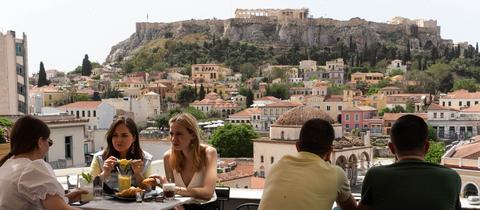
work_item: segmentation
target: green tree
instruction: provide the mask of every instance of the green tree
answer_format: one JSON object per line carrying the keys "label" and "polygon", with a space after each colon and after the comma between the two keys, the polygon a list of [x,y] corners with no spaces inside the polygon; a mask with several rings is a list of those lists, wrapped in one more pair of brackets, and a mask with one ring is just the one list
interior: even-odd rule
{"label": "green tree", "polygon": [[198,100],[200,100],[204,99],[206,94],[205,89],[203,85],[204,84],[201,84],[198,95]]}
{"label": "green tree", "polygon": [[253,77],[256,73],[256,67],[251,63],[243,63],[245,64],[241,64],[239,68],[239,71],[242,75],[242,80],[244,81],[248,79]]}
{"label": "green tree", "polygon": [[198,120],[201,120],[206,119],[206,115],[201,111],[193,107],[190,106],[186,108],[185,109],[184,111],[191,114],[193,116]]}
{"label": "green tree", "polygon": [[428,125],[428,140],[432,141],[436,141],[438,140],[437,135],[436,129],[431,125]]}
{"label": "green tree", "polygon": [[288,99],[289,96],[288,89],[287,85],[278,83],[276,83],[269,86],[268,87],[266,93],[267,96],[272,96],[283,99],[284,100]]}
{"label": "green tree", "polygon": [[195,99],[195,92],[193,88],[189,86],[183,86],[183,88],[177,93],[177,97],[178,101],[181,105],[185,107],[189,104],[193,102]]}
{"label": "green tree", "polygon": [[82,62],[82,76],[90,76],[91,74],[92,69],[92,65],[90,61],[89,60],[88,54],[85,54],[85,56]]}
{"label": "green tree", "polygon": [[444,155],[445,151],[445,146],[443,142],[440,142],[430,141],[430,147],[426,155],[425,154],[425,159],[427,162],[439,164],[441,161],[441,157]]}
{"label": "green tree", "polygon": [[392,77],[398,75],[402,75],[405,73],[400,69],[393,69],[393,70],[389,72],[389,76]]}
{"label": "green tree", "polygon": [[4,117],[0,117],[0,127],[12,127],[13,123],[10,119]]}
{"label": "green tree", "polygon": [[453,91],[461,89],[469,90],[467,91],[471,92],[476,92],[477,90],[477,85],[475,79],[457,79],[459,80],[455,80],[453,86]]}
{"label": "green tree", "polygon": [[254,96],[254,95],[251,89],[248,89],[248,92],[246,98],[246,104],[247,108],[251,106],[253,104]]}
{"label": "green tree", "polygon": [[116,88],[108,88],[104,93],[103,91],[102,98],[108,99],[106,98],[122,98],[123,96],[123,94]]}
{"label": "green tree", "polygon": [[415,111],[415,104],[413,100],[409,99],[406,102],[406,107],[405,111],[408,113],[414,113]]}
{"label": "green tree", "polygon": [[445,93],[449,91],[453,88],[453,78],[451,70],[451,68],[448,64],[442,63],[432,64],[427,70],[427,73],[431,76],[434,82],[435,88],[435,90],[440,91]]}
{"label": "green tree", "polygon": [[221,157],[253,157],[253,144],[252,139],[257,138],[258,135],[250,124],[237,124],[239,125],[231,124],[227,124],[224,126],[220,127],[215,130],[210,139],[210,143],[216,148]]}
{"label": "green tree", "polygon": [[170,118],[177,114],[182,113],[182,110],[178,108],[174,108],[176,109],[171,109],[167,112],[160,115],[155,119],[155,127],[156,125],[159,129],[164,130],[169,128],[169,124],[168,123]]}
{"label": "green tree", "polygon": [[37,86],[40,87],[48,85],[49,83],[46,76],[46,73],[43,62],[40,62],[39,73],[38,77],[38,81]]}

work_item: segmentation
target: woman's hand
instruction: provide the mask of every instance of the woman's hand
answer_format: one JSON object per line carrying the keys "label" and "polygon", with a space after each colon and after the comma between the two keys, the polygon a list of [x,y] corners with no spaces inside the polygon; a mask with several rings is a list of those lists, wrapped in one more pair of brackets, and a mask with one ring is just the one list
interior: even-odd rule
{"label": "woman's hand", "polygon": [[135,175],[136,174],[140,174],[138,175],[142,174],[144,166],[144,161],[142,160],[132,160],[130,164],[132,169]]}
{"label": "woman's hand", "polygon": [[117,158],[113,157],[115,156],[111,156],[105,160],[102,168],[103,172],[104,178],[106,178],[110,176],[112,170],[114,169]]}
{"label": "woman's hand", "polygon": [[77,188],[70,192],[65,195],[69,200],[69,202],[75,202],[80,200],[81,194],[88,194],[88,192],[84,190],[79,189]]}
{"label": "woman's hand", "polygon": [[166,183],[168,183],[168,181],[166,177],[165,176],[161,176],[156,174],[151,174],[153,175],[149,176],[149,178],[153,178],[157,180],[157,179],[161,181],[160,182],[162,185]]}

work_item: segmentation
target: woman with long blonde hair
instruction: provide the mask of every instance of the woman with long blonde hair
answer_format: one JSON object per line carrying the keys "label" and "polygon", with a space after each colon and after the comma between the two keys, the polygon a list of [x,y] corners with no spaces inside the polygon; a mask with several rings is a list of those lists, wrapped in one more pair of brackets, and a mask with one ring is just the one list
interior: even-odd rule
{"label": "woman with long blonde hair", "polygon": [[190,203],[182,206],[186,209],[215,209],[215,204],[216,197],[215,192],[215,188],[217,176],[217,154],[216,149],[210,146],[200,143],[201,137],[197,121],[193,116],[187,113],[181,113],[169,119],[171,148],[164,154],[164,163],[166,178],[162,177],[162,182],[171,181],[176,183],[176,194],[196,198]]}

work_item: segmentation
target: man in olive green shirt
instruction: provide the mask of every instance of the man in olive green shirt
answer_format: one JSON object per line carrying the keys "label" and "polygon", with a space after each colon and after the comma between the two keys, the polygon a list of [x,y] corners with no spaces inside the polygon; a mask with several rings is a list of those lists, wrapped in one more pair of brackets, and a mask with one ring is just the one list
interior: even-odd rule
{"label": "man in olive green shirt", "polygon": [[396,155],[398,161],[392,165],[376,167],[369,170],[365,177],[362,188],[362,196],[358,208],[360,210],[366,210],[370,209],[381,210],[406,210],[425,209],[446,210],[461,209],[459,199],[461,183],[459,175],[453,170],[446,167],[431,163],[425,162],[424,157],[427,152],[429,147],[428,136],[428,129],[427,125],[423,119],[414,115],[406,115],[401,117],[396,121],[391,130],[391,141],[389,145],[390,150]]}
{"label": "man in olive green shirt", "polygon": [[350,192],[350,187],[344,172],[340,167],[333,165],[328,162],[332,149],[331,145],[334,138],[334,131],[332,126],[326,121],[319,119],[313,119],[306,122],[303,126],[300,132],[300,137],[296,144],[298,152],[296,155],[287,155],[281,158],[272,168],[266,180],[259,209],[262,210],[308,210],[312,209],[325,210],[331,210],[334,202],[344,210],[352,210],[356,208],[356,203]]}

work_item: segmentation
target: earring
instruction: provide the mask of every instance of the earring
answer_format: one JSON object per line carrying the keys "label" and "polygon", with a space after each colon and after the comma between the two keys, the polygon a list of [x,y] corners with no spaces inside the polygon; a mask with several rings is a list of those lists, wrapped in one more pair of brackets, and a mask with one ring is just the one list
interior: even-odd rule
{"label": "earring", "polygon": [[130,151],[133,156],[135,148],[135,147],[132,143],[131,150],[132,151]]}

